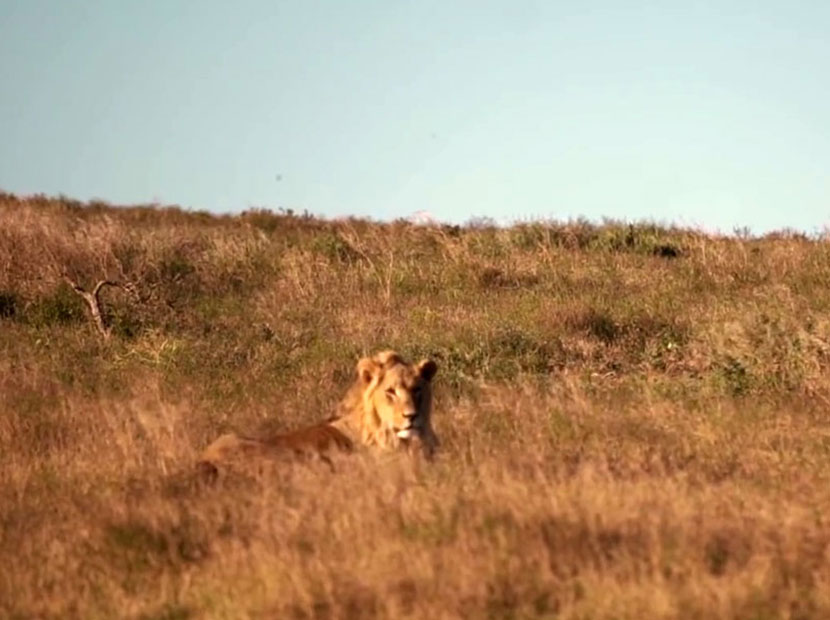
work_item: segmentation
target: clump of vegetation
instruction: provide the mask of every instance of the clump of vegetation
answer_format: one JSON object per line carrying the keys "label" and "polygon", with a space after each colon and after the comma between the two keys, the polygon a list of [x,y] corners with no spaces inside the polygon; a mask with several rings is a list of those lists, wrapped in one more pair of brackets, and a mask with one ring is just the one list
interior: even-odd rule
{"label": "clump of vegetation", "polygon": [[[802,234],[719,236],[647,223],[533,222],[503,228],[483,219],[464,226],[417,226],[405,222],[333,221],[261,208],[232,217],[150,205],[123,207],[58,198],[0,195],[0,565],[0,617],[577,618],[830,618],[830,418],[825,414],[830,398],[830,245]],[[191,475],[196,454],[222,431],[283,430],[326,418],[351,379],[358,355],[385,348],[438,360],[434,422],[443,447],[431,466],[356,454],[330,467],[286,466],[255,477],[230,476],[206,487]]]}

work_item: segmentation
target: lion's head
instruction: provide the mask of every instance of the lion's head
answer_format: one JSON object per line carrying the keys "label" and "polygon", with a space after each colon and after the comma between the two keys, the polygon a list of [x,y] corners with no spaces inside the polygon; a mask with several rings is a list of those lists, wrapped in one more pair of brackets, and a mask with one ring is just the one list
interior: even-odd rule
{"label": "lion's head", "polygon": [[358,361],[356,382],[343,404],[349,409],[352,416],[359,418],[360,431],[364,442],[386,448],[393,448],[413,442],[420,443],[427,455],[431,455],[438,443],[431,424],[432,395],[431,382],[437,370],[437,366],[434,361],[424,360],[414,365],[407,362],[395,351],[385,351]]}

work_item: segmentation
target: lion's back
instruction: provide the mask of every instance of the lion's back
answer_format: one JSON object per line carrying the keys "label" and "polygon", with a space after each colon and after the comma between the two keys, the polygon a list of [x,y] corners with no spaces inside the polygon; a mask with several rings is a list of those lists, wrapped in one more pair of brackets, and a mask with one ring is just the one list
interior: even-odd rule
{"label": "lion's back", "polygon": [[323,453],[331,451],[351,452],[354,447],[352,440],[341,431],[328,423],[323,423],[283,434],[266,441],[269,446],[273,446],[275,449],[297,453]]}

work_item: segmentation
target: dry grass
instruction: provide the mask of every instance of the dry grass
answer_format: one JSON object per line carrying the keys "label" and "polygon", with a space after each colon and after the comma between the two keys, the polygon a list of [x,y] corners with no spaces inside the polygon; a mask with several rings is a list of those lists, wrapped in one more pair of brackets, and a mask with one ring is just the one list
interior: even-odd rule
{"label": "dry grass", "polygon": [[[0,195],[0,616],[14,618],[359,618],[754,619],[830,617],[830,382],[830,247],[823,241],[785,233],[761,239],[731,239],[645,225],[533,224],[498,230],[486,226],[421,228],[402,223],[334,222],[260,212],[221,218],[174,209],[126,208]],[[435,426],[444,443],[439,461],[424,468],[399,457],[344,456],[334,472],[312,465],[270,470],[257,477],[232,476],[205,487],[191,476],[195,453],[220,431],[287,429],[325,416],[348,383],[358,354],[387,347],[438,360]],[[102,294],[113,337],[104,343],[89,320],[85,306],[60,277],[64,271],[87,287],[104,278],[134,282],[138,295],[110,288]]]}

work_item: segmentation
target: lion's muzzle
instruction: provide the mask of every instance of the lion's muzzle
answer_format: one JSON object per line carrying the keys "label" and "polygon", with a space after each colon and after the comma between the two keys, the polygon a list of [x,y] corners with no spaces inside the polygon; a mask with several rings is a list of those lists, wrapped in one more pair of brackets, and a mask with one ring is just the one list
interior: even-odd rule
{"label": "lion's muzzle", "polygon": [[404,413],[405,422],[405,426],[394,429],[397,436],[402,439],[408,439],[420,435],[421,429],[421,419],[417,411],[413,411],[410,413]]}

